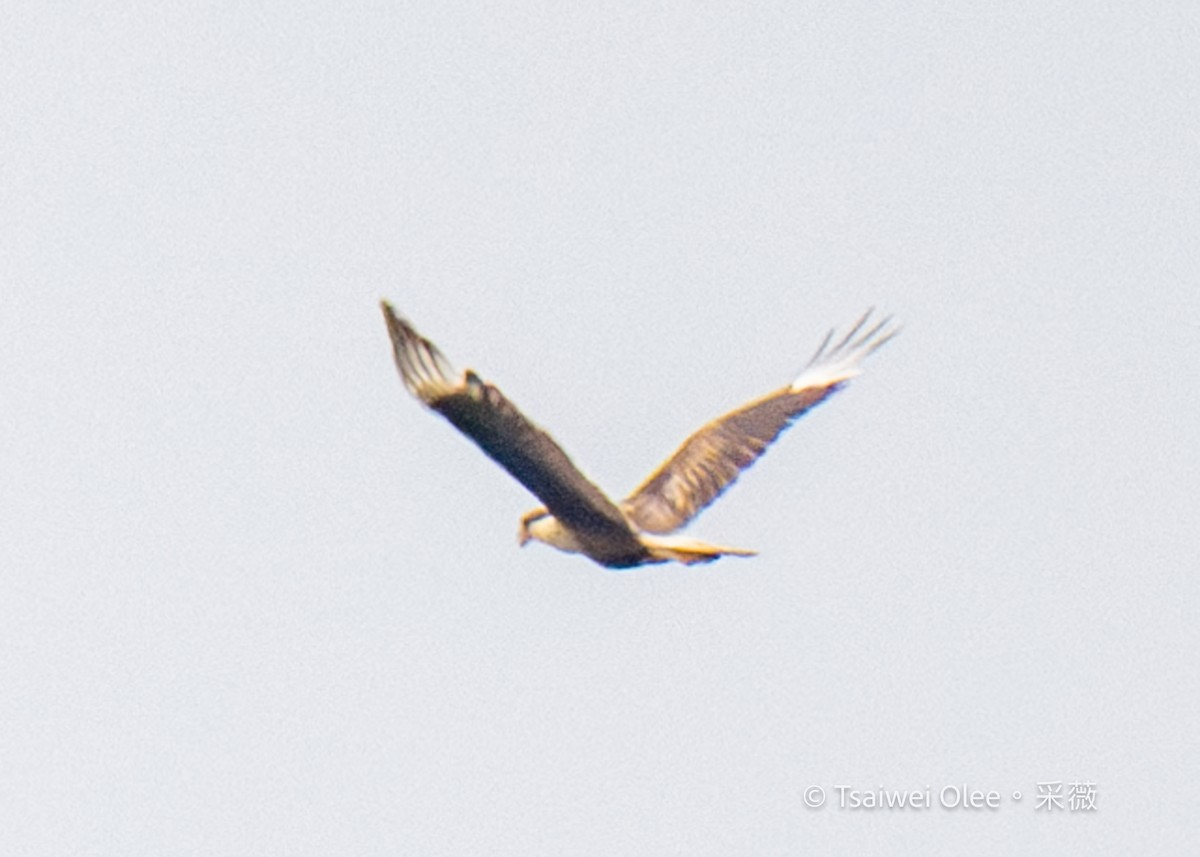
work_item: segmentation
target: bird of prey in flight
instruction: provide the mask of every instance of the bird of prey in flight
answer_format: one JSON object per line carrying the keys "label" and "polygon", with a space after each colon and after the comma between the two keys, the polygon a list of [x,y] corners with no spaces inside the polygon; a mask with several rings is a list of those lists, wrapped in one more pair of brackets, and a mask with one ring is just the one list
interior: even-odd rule
{"label": "bird of prey in flight", "polygon": [[674,534],[700,513],[758,459],[783,430],[858,374],[861,361],[899,332],[889,318],[869,325],[870,310],[836,344],[831,330],[796,381],[711,421],[692,434],[669,458],[623,501],[613,502],[579,470],[554,439],[523,415],[498,389],[471,370],[457,374],[437,348],[384,300],[382,308],[404,386],[423,404],[442,415],[545,504],[521,516],[518,543],[536,540],[567,552],[581,553],[603,566],[620,569],[670,561],[690,564],[711,562],[725,555],[752,556],[754,551],[718,546]]}

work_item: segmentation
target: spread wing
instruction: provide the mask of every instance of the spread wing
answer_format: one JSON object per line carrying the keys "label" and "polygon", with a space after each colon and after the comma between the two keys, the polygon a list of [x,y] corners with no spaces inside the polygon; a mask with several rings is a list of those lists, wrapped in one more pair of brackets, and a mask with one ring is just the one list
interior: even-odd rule
{"label": "spread wing", "polygon": [[443,416],[541,500],[558,521],[584,534],[604,539],[618,552],[626,544],[631,556],[645,551],[618,508],[575,467],[567,455],[549,435],[528,420],[497,388],[468,370],[459,377],[436,347],[424,338],[385,301],[381,305],[393,345],[395,361],[407,390],[426,405]]}
{"label": "spread wing", "polygon": [[679,449],[622,503],[623,512],[643,531],[658,534],[672,533],[684,526],[710,504],[765,452],[769,445],[797,419],[831,395],[858,372],[858,363],[897,333],[899,328],[889,327],[889,317],[868,328],[869,310],[838,343],[829,347],[835,333],[831,330],[803,372],[793,384],[756,400],[703,426],[686,440]]}

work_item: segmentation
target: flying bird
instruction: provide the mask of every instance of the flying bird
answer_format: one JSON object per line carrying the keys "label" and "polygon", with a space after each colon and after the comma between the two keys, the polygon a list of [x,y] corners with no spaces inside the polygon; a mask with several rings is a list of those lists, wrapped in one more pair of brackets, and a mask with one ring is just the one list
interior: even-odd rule
{"label": "flying bird", "polygon": [[751,466],[786,428],[857,375],[861,361],[899,332],[888,317],[871,325],[868,310],[836,344],[831,330],[806,367],[792,383],[713,420],[694,432],[671,456],[623,501],[613,502],[580,471],[554,439],[523,415],[498,389],[470,370],[458,374],[435,346],[384,300],[381,305],[393,346],[395,361],[406,389],[422,403],[443,416],[545,504],[521,516],[518,534],[519,545],[538,540],[566,552],[581,553],[603,566],[620,569],[673,561],[689,565],[711,562],[723,556],[754,556],[754,551],[725,547],[673,534],[682,529]]}

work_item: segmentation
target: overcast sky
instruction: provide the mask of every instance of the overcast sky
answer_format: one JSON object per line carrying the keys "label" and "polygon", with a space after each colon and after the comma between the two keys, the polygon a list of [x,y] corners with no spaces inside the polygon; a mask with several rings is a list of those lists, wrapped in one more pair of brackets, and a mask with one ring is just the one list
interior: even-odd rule
{"label": "overcast sky", "polygon": [[[622,4],[15,4],[0,10],[0,847],[5,854],[412,854],[1183,853],[1196,839],[1197,570],[1200,565],[1200,13],[1190,3]],[[542,545],[516,546],[517,519],[538,501],[401,387],[378,307],[388,298],[456,363],[494,381],[611,495],[622,497],[702,422],[791,380],[825,334],[873,305],[905,326],[846,390],[804,418],[687,533],[760,552],[757,558],[616,573]],[[929,792],[931,809],[853,810],[839,796],[878,789]],[[946,809],[961,786],[1000,795],[997,809]],[[1094,783],[1095,812],[1069,808],[1071,783]],[[1063,809],[1037,809],[1039,783],[1062,782]]]}

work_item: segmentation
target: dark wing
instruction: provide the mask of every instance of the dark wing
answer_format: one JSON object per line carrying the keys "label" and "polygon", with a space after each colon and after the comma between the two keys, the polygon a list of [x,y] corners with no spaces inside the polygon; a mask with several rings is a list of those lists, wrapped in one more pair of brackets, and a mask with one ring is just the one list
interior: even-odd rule
{"label": "dark wing", "polygon": [[584,535],[605,539],[605,544],[619,554],[626,545],[631,556],[645,551],[618,508],[578,470],[554,440],[525,417],[496,387],[481,380],[474,372],[467,371],[459,378],[440,352],[384,301],[381,305],[393,345],[396,363],[406,388],[428,407],[441,414],[533,493],[559,521]]}
{"label": "dark wing", "polygon": [[897,333],[899,328],[888,328],[888,318],[863,331],[870,315],[869,310],[835,346],[828,348],[834,334],[831,330],[802,374],[790,385],[710,422],[690,436],[668,460],[628,497],[620,506],[637,527],[646,532],[665,535],[681,528],[710,504],[765,452],[769,445],[798,418],[832,394],[858,373],[858,363]]}

